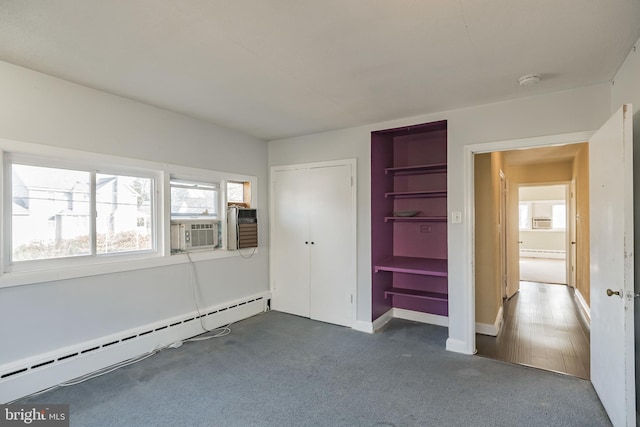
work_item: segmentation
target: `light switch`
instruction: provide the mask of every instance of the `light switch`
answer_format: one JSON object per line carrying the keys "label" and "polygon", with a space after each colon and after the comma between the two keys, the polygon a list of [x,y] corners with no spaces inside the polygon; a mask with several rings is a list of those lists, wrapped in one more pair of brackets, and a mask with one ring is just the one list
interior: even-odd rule
{"label": "light switch", "polygon": [[451,221],[452,223],[457,224],[462,223],[462,213],[459,211],[452,211],[451,214]]}

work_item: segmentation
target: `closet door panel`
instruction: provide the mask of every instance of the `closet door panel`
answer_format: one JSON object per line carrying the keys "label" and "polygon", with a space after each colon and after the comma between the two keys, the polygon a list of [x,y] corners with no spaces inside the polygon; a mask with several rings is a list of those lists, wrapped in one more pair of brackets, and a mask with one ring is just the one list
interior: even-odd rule
{"label": "closet door panel", "polygon": [[310,318],[317,320],[347,326],[352,326],[352,305],[351,293],[356,274],[356,263],[352,240],[353,232],[352,218],[353,212],[351,178],[352,174],[350,165],[309,168],[309,215],[310,239],[313,243],[310,247]]}
{"label": "closet door panel", "polygon": [[310,317],[309,306],[309,206],[307,170],[303,169],[275,171],[274,212],[273,225],[274,237],[272,244],[273,267],[272,276],[274,287],[274,293],[272,303],[272,309],[292,314],[306,317]]}

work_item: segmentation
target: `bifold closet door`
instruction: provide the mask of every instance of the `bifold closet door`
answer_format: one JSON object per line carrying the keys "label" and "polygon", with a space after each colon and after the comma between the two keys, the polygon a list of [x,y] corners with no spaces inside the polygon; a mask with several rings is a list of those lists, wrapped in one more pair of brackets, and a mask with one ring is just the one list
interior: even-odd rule
{"label": "bifold closet door", "polygon": [[356,266],[353,239],[352,173],[350,164],[324,167],[310,168],[308,176],[309,190],[309,236],[312,243],[309,247],[310,264],[310,293],[309,297],[310,318],[325,322],[347,326],[352,326],[352,285],[355,281],[355,270]]}
{"label": "bifold closet door", "polygon": [[308,177],[307,169],[278,170],[274,174],[275,187],[273,196],[274,200],[272,248],[273,266],[272,272],[274,289],[272,309],[300,316],[309,317],[309,252]]}

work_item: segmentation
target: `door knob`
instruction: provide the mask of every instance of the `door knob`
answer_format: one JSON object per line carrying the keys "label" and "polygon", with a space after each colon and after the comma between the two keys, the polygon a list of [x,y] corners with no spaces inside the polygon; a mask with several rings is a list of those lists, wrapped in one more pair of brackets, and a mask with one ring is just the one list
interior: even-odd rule
{"label": "door knob", "polygon": [[571,244],[575,245],[577,242],[576,241],[572,241]]}
{"label": "door knob", "polygon": [[519,244],[523,244],[523,241],[518,241]]}
{"label": "door knob", "polygon": [[621,291],[614,291],[610,289],[608,289],[606,290],[607,296],[612,297],[610,296],[616,295],[622,298],[622,294]]}

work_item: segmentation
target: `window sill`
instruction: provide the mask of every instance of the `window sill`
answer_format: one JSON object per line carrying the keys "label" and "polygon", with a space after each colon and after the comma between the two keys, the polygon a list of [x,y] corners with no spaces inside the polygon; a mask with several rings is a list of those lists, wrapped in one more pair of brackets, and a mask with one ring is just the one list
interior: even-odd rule
{"label": "window sill", "polygon": [[[240,256],[239,251],[230,251],[219,249],[214,251],[196,251],[171,255],[131,260],[123,260],[111,262],[89,264],[80,266],[65,267],[18,272],[10,272],[0,275],[0,288],[5,288],[17,286],[87,277],[137,270],[147,269],[194,262],[236,257]],[[257,247],[255,253],[260,252]]]}

